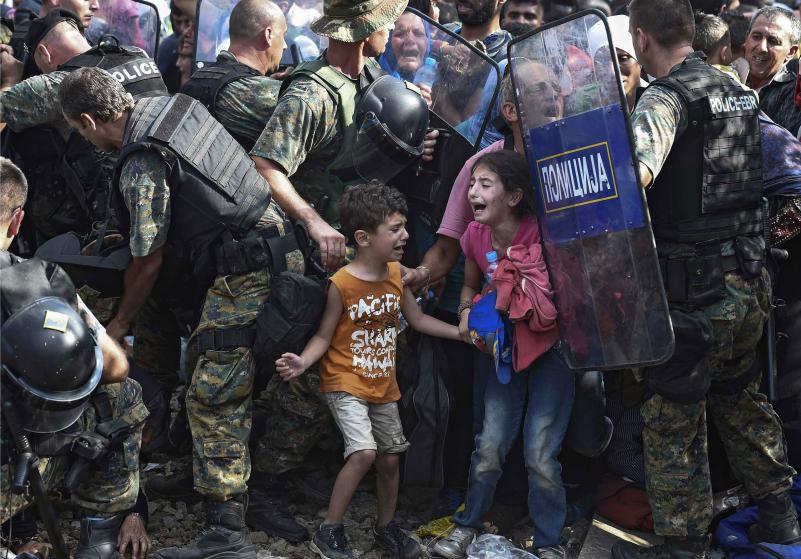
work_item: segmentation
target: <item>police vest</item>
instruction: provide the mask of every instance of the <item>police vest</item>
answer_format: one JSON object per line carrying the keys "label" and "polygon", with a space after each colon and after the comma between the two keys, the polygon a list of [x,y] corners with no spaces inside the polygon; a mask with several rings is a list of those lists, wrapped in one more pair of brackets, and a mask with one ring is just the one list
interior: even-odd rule
{"label": "police vest", "polygon": [[[65,140],[55,128],[43,124],[15,133],[12,142],[16,162],[26,175],[31,190],[27,207],[31,220],[38,231],[47,239],[71,230],[81,234],[89,232],[93,224],[105,218],[108,194],[114,165],[114,156],[97,150],[73,130]],[[69,72],[82,67],[97,67],[105,69],[117,78],[134,98],[168,93],[155,62],[139,49],[104,44],[72,58],[58,68]]]}
{"label": "police vest", "polygon": [[[218,57],[218,61],[196,71],[182,88],[181,92],[200,101],[208,109],[211,114],[216,116],[216,104],[218,95],[223,88],[231,83],[245,78],[263,76],[256,70],[247,65],[226,57]],[[248,138],[232,133],[235,139],[248,151],[252,148],[255,142]]]}
{"label": "police vest", "polygon": [[[282,83],[279,97],[284,93],[291,82],[301,76],[308,77],[326,90],[337,105],[339,122],[342,126],[342,142],[339,153],[326,167],[326,186],[328,201],[324,204],[331,208],[336,208],[338,201],[346,186],[361,180],[353,167],[353,151],[358,130],[355,120],[357,104],[357,96],[376,78],[381,74],[380,68],[375,64],[368,63],[360,76],[358,84],[332,68],[321,56],[316,60],[298,65],[289,78]],[[317,206],[322,216],[326,212],[320,200],[307,200]]]}
{"label": "police vest", "polygon": [[[162,160],[168,172],[171,214],[167,244],[170,257],[181,260],[171,264],[182,269],[180,283],[192,281],[191,285],[175,285],[183,291],[180,307],[195,311],[206,290],[216,275],[214,248],[221,241],[242,238],[255,226],[270,204],[271,196],[269,184],[262,178],[248,154],[200,102],[180,93],[172,97],[154,97],[138,101],[132,110],[126,125],[122,148],[115,171],[114,184],[118,185],[124,163],[134,154],[144,151],[157,154]],[[114,188],[114,204],[122,231],[129,231],[130,215]]]}
{"label": "police vest", "polygon": [[688,123],[686,131],[676,139],[664,166],[647,194],[648,203],[654,233],[657,240],[693,244],[712,240],[727,241],[739,236],[757,236],[762,234],[761,202],[762,194],[762,175],[758,99],[754,92],[745,90],[727,76],[706,63],[698,54],[693,54],[667,76],[653,82],[676,92],[688,108]]}

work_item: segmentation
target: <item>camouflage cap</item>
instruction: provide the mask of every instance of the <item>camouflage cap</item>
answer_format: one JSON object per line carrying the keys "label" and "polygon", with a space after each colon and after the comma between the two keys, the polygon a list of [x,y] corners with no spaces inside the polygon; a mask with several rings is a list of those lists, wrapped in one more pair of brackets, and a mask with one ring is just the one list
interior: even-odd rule
{"label": "camouflage cap", "polygon": [[309,26],[317,34],[341,41],[354,43],[360,41],[389,24],[397,20],[407,6],[408,0],[324,0],[324,15]]}

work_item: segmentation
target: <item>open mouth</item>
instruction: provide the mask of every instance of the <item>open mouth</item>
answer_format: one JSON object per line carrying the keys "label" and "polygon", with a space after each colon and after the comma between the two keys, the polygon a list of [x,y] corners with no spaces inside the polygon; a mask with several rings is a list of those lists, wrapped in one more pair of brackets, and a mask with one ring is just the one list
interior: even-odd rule
{"label": "open mouth", "polygon": [[484,204],[472,204],[473,211],[475,216],[481,215],[486,209],[486,205]]}

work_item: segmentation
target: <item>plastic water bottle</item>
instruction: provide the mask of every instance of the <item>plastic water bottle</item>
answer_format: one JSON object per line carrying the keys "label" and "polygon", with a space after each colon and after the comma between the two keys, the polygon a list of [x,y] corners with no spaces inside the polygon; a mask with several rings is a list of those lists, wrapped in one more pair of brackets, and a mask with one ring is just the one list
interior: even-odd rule
{"label": "plastic water bottle", "polygon": [[436,65],[436,61],[432,58],[429,57],[425,59],[425,63],[417,70],[414,76],[413,83],[417,85],[423,85],[431,88],[436,79],[437,74]]}
{"label": "plastic water bottle", "polygon": [[498,255],[496,251],[490,251],[485,254],[488,264],[485,274],[486,283],[491,286],[493,283],[493,275],[498,266]]}

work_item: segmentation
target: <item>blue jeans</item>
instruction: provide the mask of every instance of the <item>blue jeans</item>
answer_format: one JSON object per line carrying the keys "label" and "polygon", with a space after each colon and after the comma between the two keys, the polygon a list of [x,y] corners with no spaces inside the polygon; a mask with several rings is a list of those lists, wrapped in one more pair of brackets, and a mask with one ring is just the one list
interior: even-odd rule
{"label": "blue jeans", "polygon": [[484,415],[482,431],[476,436],[476,449],[472,453],[465,510],[456,514],[453,519],[457,525],[480,528],[484,517],[492,504],[496,487],[506,456],[517,436],[523,418],[525,459],[528,476],[528,508],[534,527],[533,537],[537,547],[559,544],[566,513],[566,500],[558,456],[570,419],[575,389],[574,376],[554,349],[537,359],[525,372],[513,373],[510,384],[502,385],[494,374],[489,375],[484,394]]}

